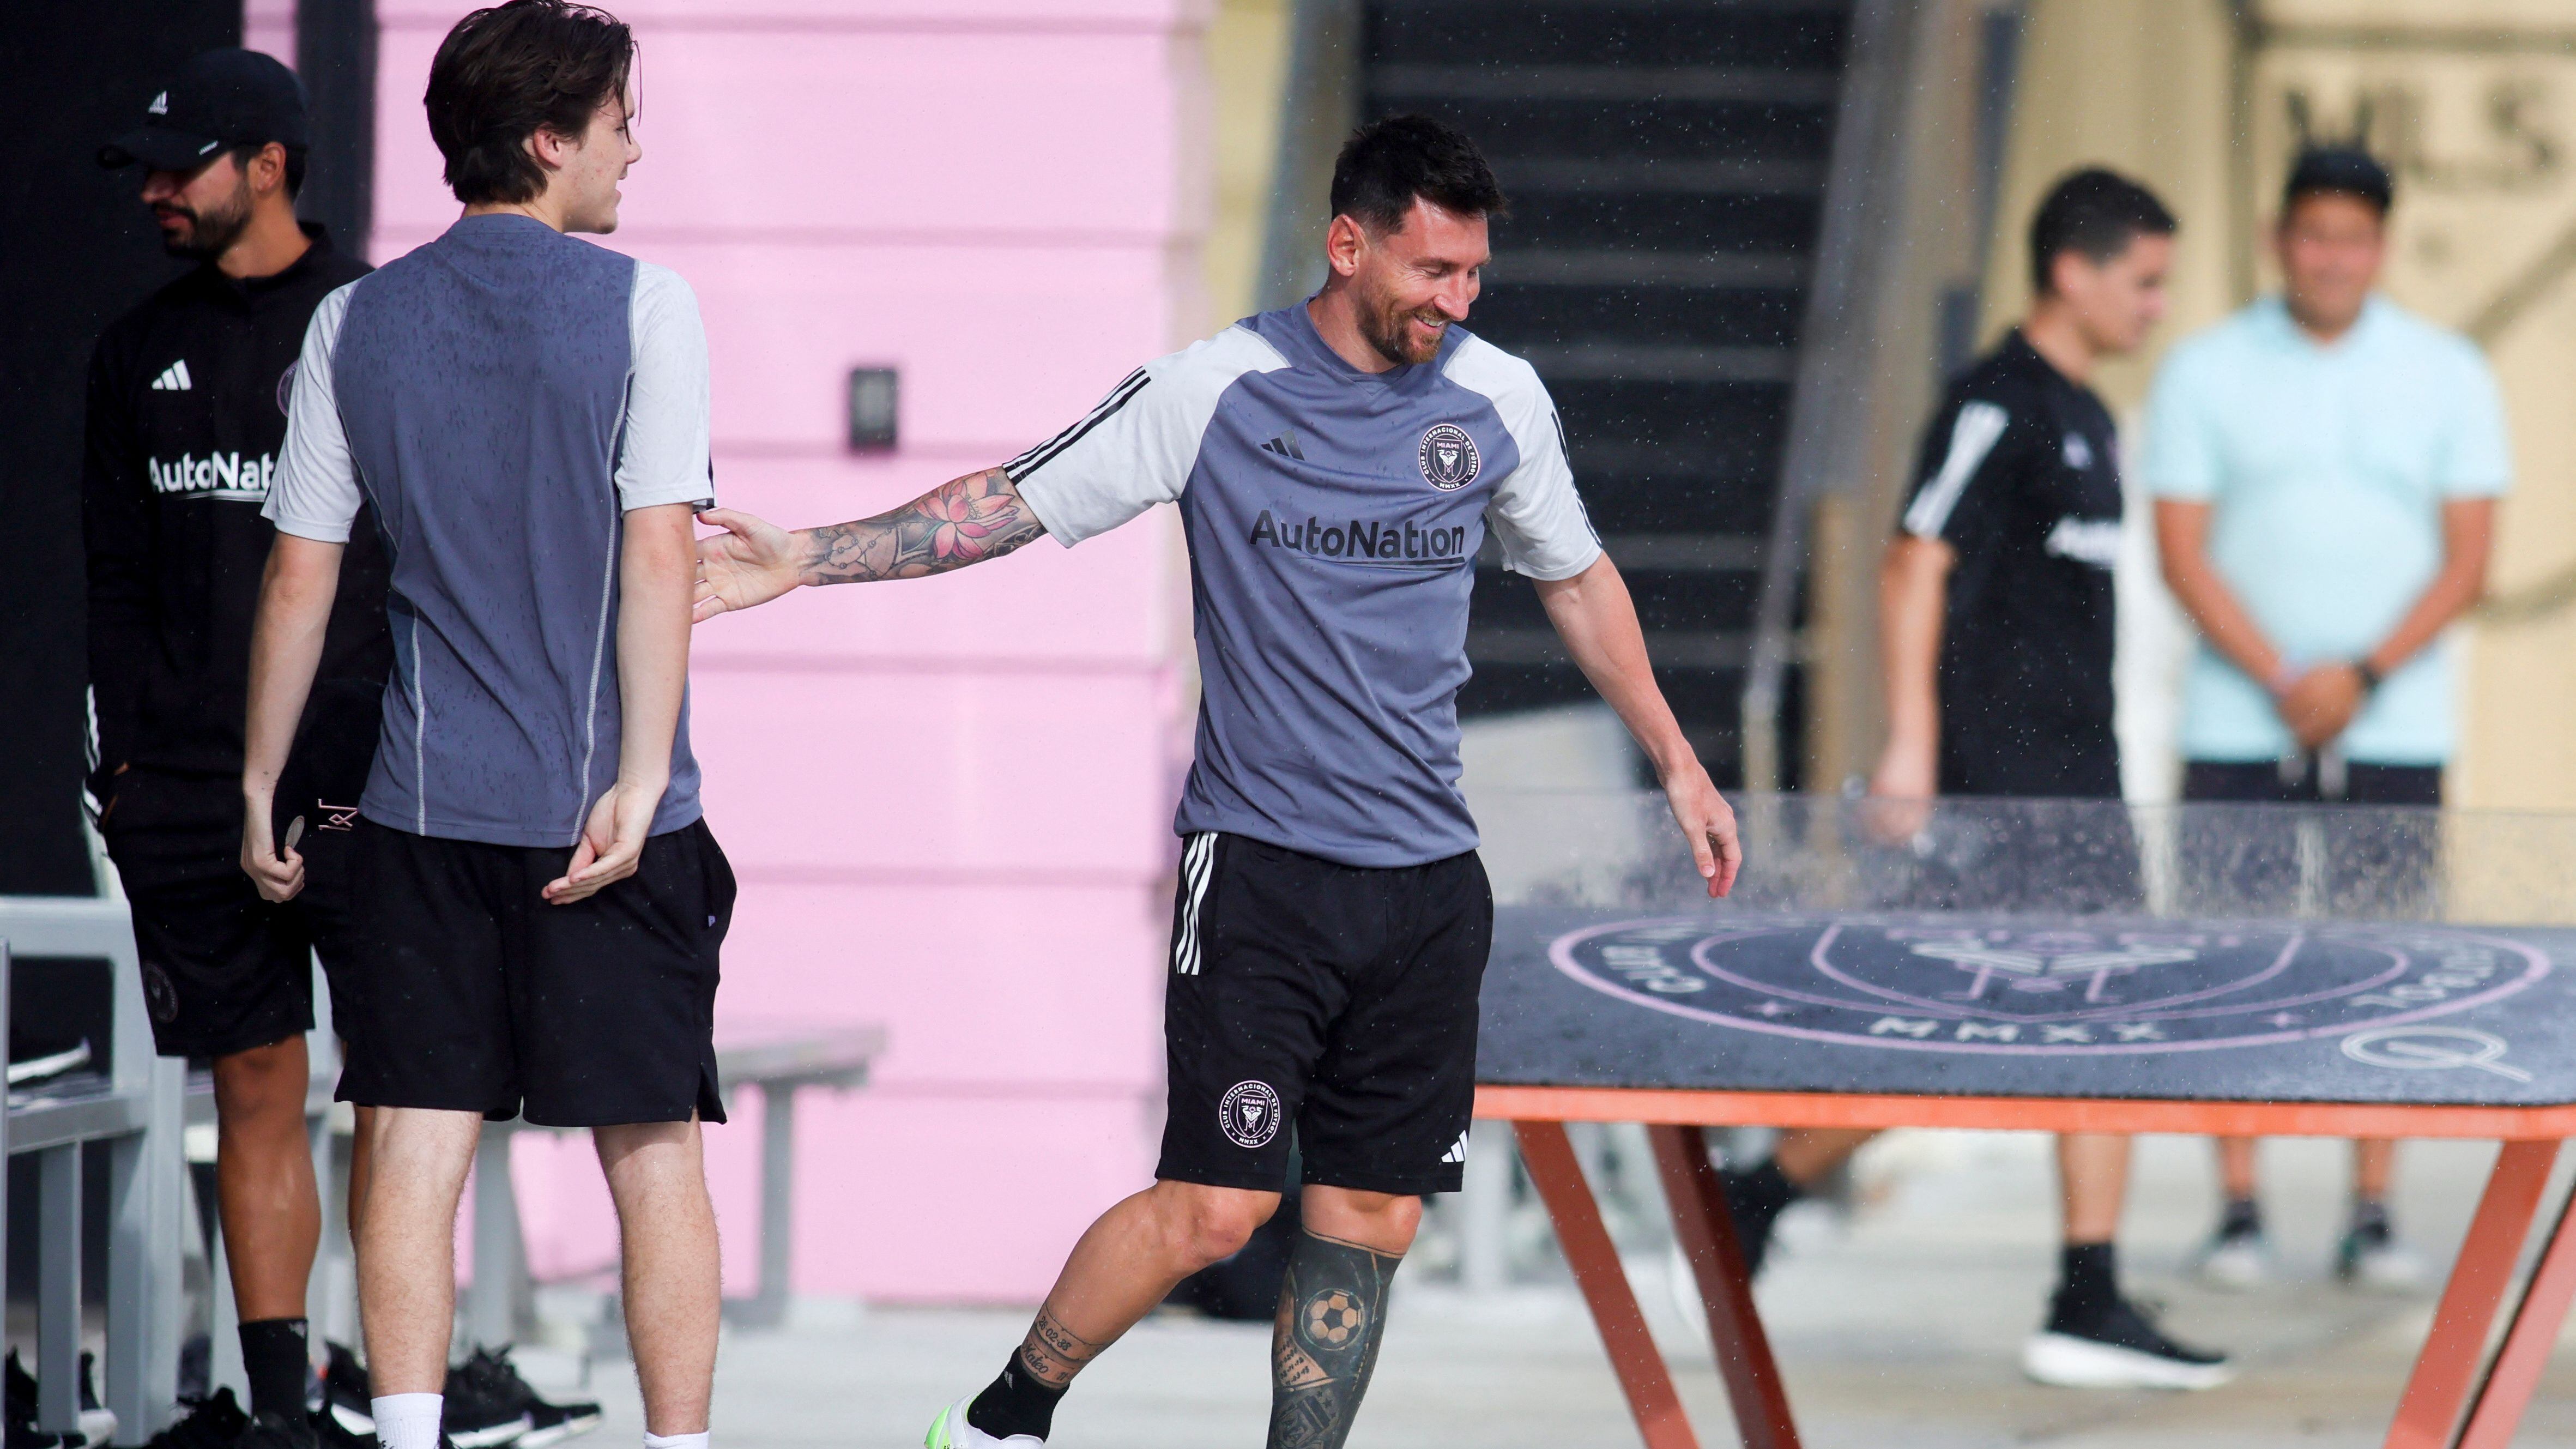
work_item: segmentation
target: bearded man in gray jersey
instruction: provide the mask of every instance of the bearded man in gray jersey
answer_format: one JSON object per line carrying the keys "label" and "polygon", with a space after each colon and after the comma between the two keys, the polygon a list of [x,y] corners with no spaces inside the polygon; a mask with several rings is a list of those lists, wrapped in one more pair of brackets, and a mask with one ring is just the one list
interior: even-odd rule
{"label": "bearded man in gray jersey", "polygon": [[1195,759],[1175,825],[1184,842],[1167,989],[1168,1113],[1157,1182],[1107,1211],[1082,1238],[1026,1337],[992,1385],[944,1411],[927,1436],[931,1449],[1038,1446],[1073,1375],[1190,1274],[1235,1252],[1279,1204],[1293,1127],[1302,1158],[1302,1233],[1287,1270],[1274,1339],[1273,1447],[1343,1443],[1381,1342],[1386,1286],[1415,1233],[1424,1193],[1457,1190],[1472,1106],[1478,993],[1491,936],[1491,901],[1459,780],[1455,695],[1470,673],[1464,643],[1475,556],[1490,532],[1510,569],[1532,577],[1567,648],[1652,760],[1712,896],[1730,889],[1740,857],[1734,822],[1655,685],[1630,596],[1584,516],[1552,403],[1530,366],[1463,331],[1503,197],[1472,142],[1439,122],[1399,116],[1356,134],[1335,168],[1326,286],[1306,303],[1254,317],[1128,376],[1082,421],[1016,459],[872,519],[795,533],[722,510],[704,516],[729,531],[702,544],[698,618],[764,603],[798,586],[924,576],[1003,555],[1048,532],[1070,546],[1167,501],[1179,504],[1192,562],[1203,695]]}

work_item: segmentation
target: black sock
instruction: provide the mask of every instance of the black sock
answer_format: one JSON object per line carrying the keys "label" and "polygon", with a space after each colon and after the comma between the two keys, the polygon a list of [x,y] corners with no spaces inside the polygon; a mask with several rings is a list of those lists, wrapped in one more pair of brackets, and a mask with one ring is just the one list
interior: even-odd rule
{"label": "black sock", "polygon": [[1785,1176],[1775,1159],[1767,1159],[1734,1178],[1728,1185],[1730,1200],[1740,1218],[1751,1218],[1767,1224],[1789,1205],[1805,1195],[1805,1189]]}
{"label": "black sock", "polygon": [[2356,1199],[2353,1205],[2349,1228],[2354,1235],[2384,1240],[2392,1236],[2389,1214],[2385,1202],[2375,1199]]}
{"label": "black sock", "polygon": [[967,1409],[967,1423],[982,1432],[1004,1440],[1014,1435],[1028,1435],[1044,1440],[1050,1432],[1053,1412],[1068,1388],[1046,1385],[1028,1372],[1016,1348],[996,1380],[977,1396]]}
{"label": "black sock", "polygon": [[2100,1311],[2119,1301],[2114,1244],[2104,1243],[2067,1243],[2061,1251],[2061,1277],[2055,1300],[2056,1316],[2080,1318]]}
{"label": "black sock", "polygon": [[243,1322],[238,1326],[245,1374],[249,1386],[251,1413],[272,1412],[297,1420],[307,1411],[307,1381],[311,1374],[307,1319],[296,1317]]}
{"label": "black sock", "polygon": [[2230,1197],[2225,1202],[2218,1232],[2222,1237],[2261,1232],[2261,1218],[2258,1203],[2251,1197]]}

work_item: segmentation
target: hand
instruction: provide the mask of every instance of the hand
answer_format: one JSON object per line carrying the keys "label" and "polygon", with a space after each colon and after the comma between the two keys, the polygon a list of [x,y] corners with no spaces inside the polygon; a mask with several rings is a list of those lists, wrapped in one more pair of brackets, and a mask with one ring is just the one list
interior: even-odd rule
{"label": "hand", "polygon": [[721,613],[751,608],[787,593],[800,583],[796,535],[754,516],[728,509],[709,509],[697,515],[700,521],[725,529],[698,541],[698,575],[692,622],[701,624]]}
{"label": "hand", "polygon": [[558,905],[579,901],[634,872],[667,783],[630,784],[621,780],[598,800],[571,857],[566,875],[544,886],[541,894],[548,903]]}
{"label": "hand", "polygon": [[2366,696],[2359,673],[2348,664],[2334,663],[2308,669],[2277,697],[2276,710],[2303,750],[2313,751],[2334,740],[2348,727]]}
{"label": "hand", "polygon": [[246,795],[241,863],[263,899],[273,902],[291,901],[304,887],[303,857],[290,846],[279,851],[273,843],[271,821],[273,797]]}
{"label": "hand", "polygon": [[1905,746],[1891,740],[1869,784],[1869,798],[1862,809],[1862,823],[1872,837],[1886,844],[1904,844],[1919,835],[1928,823],[1932,800],[1937,792],[1935,752],[1924,746]]}
{"label": "hand", "polygon": [[1734,814],[1697,760],[1691,760],[1668,776],[1665,783],[1669,806],[1690,848],[1711,899],[1729,895],[1744,857]]}

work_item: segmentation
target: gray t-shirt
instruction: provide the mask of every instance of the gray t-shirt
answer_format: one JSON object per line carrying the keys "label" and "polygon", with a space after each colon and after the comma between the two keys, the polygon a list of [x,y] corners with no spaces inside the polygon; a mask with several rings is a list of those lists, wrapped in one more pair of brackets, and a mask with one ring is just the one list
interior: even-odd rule
{"label": "gray t-shirt", "polygon": [[[559,233],[526,216],[464,217],[440,238],[325,298],[312,318],[295,372],[286,442],[264,512],[283,534],[344,543],[362,500],[372,501],[393,562],[388,612],[396,654],[376,759],[360,807],[370,821],[423,835],[519,846],[569,847],[618,772],[620,739],[615,637],[623,513],[634,508],[712,501],[707,347],[693,292],[676,274]],[[654,834],[680,828],[701,816],[684,707]]]}
{"label": "gray t-shirt", "polygon": [[1194,764],[1175,821],[1179,833],[1230,832],[1356,867],[1408,867],[1475,848],[1477,830],[1461,796],[1456,692],[1471,674],[1465,647],[1474,560],[1490,528],[1508,569],[1546,581],[1582,573],[1602,552],[1575,490],[1553,405],[1530,365],[1453,326],[1434,362],[1369,375],[1327,348],[1300,304],[1258,316],[1132,373],[1081,422],[1006,467],[1046,529],[1068,547],[1122,524],[1160,501],[1180,504],[1191,561],[1202,698]]}

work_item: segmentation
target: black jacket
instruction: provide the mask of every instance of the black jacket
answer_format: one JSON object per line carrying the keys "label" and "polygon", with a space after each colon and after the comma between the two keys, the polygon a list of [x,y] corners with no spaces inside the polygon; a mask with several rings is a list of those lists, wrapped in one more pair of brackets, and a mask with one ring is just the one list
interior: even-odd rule
{"label": "black jacket", "polygon": [[[104,809],[120,766],[201,781],[216,799],[242,769],[250,633],[274,530],[260,512],[282,449],[291,379],[309,320],[324,296],[370,271],[364,262],[335,252],[321,228],[305,225],[313,244],[295,264],[274,276],[241,282],[206,264],[170,284],[108,328],[95,349],[88,380],[83,500],[94,743],[92,795]],[[371,513],[362,513],[352,532],[311,700],[299,728],[293,791],[354,806],[374,750],[391,648],[385,617],[388,563]]]}

